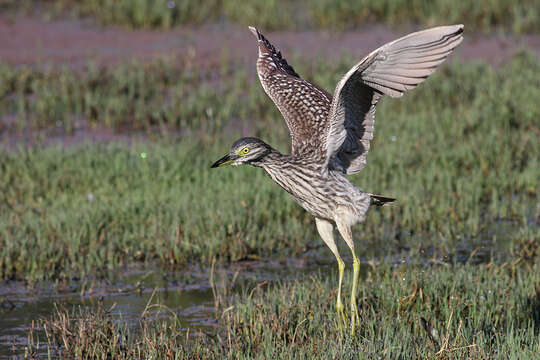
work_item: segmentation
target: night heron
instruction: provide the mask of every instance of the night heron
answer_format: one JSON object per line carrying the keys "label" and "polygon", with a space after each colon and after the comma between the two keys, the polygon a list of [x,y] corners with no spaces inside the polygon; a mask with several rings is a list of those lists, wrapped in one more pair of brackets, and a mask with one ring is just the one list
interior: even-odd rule
{"label": "night heron", "polygon": [[339,283],[337,298],[338,325],[346,321],[341,295],[341,288],[345,264],[339,254],[333,235],[333,222],[351,250],[353,259],[353,278],[351,296],[351,329],[352,335],[359,320],[356,303],[356,293],[360,263],[355,253],[351,226],[363,221],[371,204],[380,205],[391,202],[395,199],[364,192],[351,183],[346,176],[359,172],[366,164],[366,158],[373,136],[376,105],[383,96],[401,97],[404,92],[415,87],[432,74],[462,40],[463,25],[437,27],[413,33],[384,45],[369,54],[346,73],[338,83],[333,96],[321,88],[301,78],[276,49],[256,28],[250,27],[258,42],[257,73],[265,91],[279,109],[287,124],[292,140],[291,156],[282,154],[261,140],[253,137],[241,138],[233,143],[229,153],[214,163],[212,167],[247,164],[263,168],[272,179],[290,194],[306,211],[315,216],[316,226],[320,235],[337,259],[339,271]]}

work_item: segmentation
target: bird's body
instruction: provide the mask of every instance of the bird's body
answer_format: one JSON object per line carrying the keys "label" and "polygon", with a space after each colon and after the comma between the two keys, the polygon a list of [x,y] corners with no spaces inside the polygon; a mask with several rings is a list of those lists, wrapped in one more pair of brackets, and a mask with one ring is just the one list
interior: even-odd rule
{"label": "bird's body", "polygon": [[263,168],[270,177],[274,181],[292,196],[299,205],[315,217],[331,221],[335,221],[337,215],[346,212],[350,225],[363,221],[371,202],[370,194],[362,191],[350,182],[344,174],[336,170],[320,171],[316,165],[320,163],[319,159],[308,156],[298,156],[284,155],[274,150],[269,155],[252,165]]}
{"label": "bird's body", "polygon": [[351,226],[364,220],[370,205],[383,205],[395,199],[389,198],[362,191],[350,182],[346,175],[355,174],[364,168],[373,135],[376,105],[383,96],[399,97],[425,80],[462,41],[463,24],[433,28],[410,34],[380,47],[369,54],[349,70],[338,83],[333,96],[316,85],[301,78],[281,55],[279,51],[255,28],[250,28],[258,40],[257,72],[264,90],[277,106],[283,116],[291,134],[291,155],[281,154],[260,139],[248,137],[233,142],[229,153],[214,163],[212,167],[247,164],[263,168],[270,177],[285,190],[307,211],[314,216],[319,233],[337,259],[339,270],[339,283],[336,305],[339,316],[339,326],[346,321],[341,296],[341,287],[345,265],[340,256],[333,235],[333,222],[351,250],[353,258],[353,281],[351,293],[351,328],[353,335],[356,324],[360,321],[356,305],[356,292],[360,263],[355,252]]}

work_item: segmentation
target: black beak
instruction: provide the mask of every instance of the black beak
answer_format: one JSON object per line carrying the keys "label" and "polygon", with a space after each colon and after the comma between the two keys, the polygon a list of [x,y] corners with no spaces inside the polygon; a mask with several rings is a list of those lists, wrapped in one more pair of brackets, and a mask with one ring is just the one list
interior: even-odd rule
{"label": "black beak", "polygon": [[212,163],[211,168],[216,168],[222,166],[228,165],[237,159],[240,156],[228,154],[217,160],[213,165]]}

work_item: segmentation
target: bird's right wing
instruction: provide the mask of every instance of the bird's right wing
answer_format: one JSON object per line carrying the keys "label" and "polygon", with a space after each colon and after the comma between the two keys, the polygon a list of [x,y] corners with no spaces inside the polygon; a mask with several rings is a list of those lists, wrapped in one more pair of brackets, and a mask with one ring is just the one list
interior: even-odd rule
{"label": "bird's right wing", "polygon": [[325,145],[326,151],[326,164],[347,174],[353,174],[363,169],[373,136],[376,105],[382,96],[401,97],[404,92],[415,87],[431,75],[462,40],[463,25],[437,27],[413,33],[384,45],[372,52],[351,69],[340,81],[335,90],[328,121]]}
{"label": "bird's right wing", "polygon": [[327,126],[327,121],[331,100],[331,95],[319,87],[301,78],[282,56],[280,52],[254,27],[249,27],[258,40],[259,55],[257,62],[257,72],[262,85],[266,93],[273,101],[283,116],[289,129],[291,137],[292,154],[300,154],[315,148],[319,149],[322,142],[321,134]]}

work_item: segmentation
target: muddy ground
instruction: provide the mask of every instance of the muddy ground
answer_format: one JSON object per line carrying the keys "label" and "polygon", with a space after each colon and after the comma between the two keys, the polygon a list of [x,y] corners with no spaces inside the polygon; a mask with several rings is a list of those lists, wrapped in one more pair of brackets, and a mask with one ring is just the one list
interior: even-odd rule
{"label": "muddy ground", "polygon": [[[0,61],[18,64],[59,64],[82,68],[90,60],[103,64],[113,64],[132,60],[149,61],[158,57],[169,56],[183,57],[187,55],[194,56],[202,65],[218,62],[224,55],[235,60],[254,62],[256,55],[256,48],[251,34],[246,27],[228,24],[207,25],[200,27],[182,27],[167,31],[132,30],[111,26],[103,27],[97,25],[90,20],[66,20],[50,22],[35,18],[21,17],[12,18],[5,15],[0,15]],[[360,58],[381,44],[420,28],[412,26],[407,26],[392,30],[381,25],[372,25],[342,33],[331,33],[322,31],[280,32],[263,32],[286,54],[293,54],[308,57],[338,57],[345,53]],[[496,64],[507,59],[524,47],[540,55],[540,34],[517,36],[498,33],[491,35],[468,33],[465,26],[465,40],[457,51],[457,56],[465,60],[480,59]]]}

